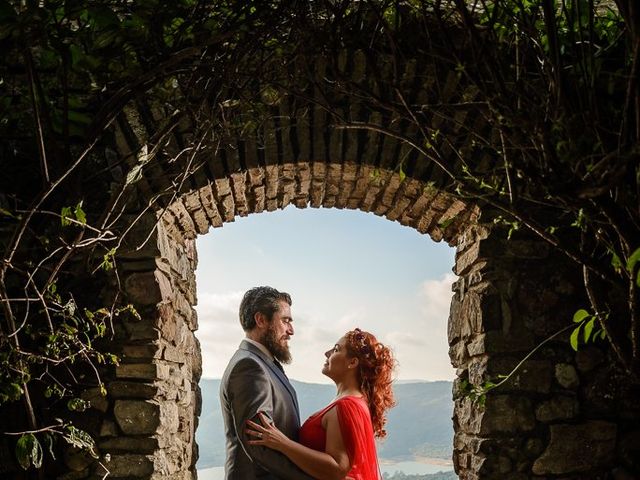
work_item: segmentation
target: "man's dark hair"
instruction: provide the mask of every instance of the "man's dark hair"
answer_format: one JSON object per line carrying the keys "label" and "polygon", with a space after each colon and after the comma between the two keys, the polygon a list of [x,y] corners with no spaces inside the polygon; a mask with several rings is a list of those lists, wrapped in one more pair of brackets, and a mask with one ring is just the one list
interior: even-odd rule
{"label": "man's dark hair", "polygon": [[252,330],[256,325],[255,318],[255,314],[259,312],[264,314],[271,321],[273,314],[280,309],[279,301],[284,301],[291,306],[292,302],[290,295],[284,292],[280,292],[274,288],[266,286],[255,287],[246,292],[241,302],[239,312],[240,322],[244,331]]}

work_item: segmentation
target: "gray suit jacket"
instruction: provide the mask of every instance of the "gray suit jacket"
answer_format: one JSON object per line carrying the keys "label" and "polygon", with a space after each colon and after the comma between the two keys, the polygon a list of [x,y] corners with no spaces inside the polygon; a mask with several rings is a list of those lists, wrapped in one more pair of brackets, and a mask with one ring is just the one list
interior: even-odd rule
{"label": "gray suit jacket", "polygon": [[260,349],[248,342],[243,340],[224,372],[220,388],[220,399],[225,427],[226,447],[225,480],[251,480],[255,479],[270,480],[311,480],[312,478],[303,472],[281,453],[261,446],[252,446],[247,443],[249,439],[245,432],[247,419],[252,419],[258,423],[257,413],[261,411],[273,420],[275,425],[290,438],[297,440],[300,426],[299,411],[296,394],[287,377]]}

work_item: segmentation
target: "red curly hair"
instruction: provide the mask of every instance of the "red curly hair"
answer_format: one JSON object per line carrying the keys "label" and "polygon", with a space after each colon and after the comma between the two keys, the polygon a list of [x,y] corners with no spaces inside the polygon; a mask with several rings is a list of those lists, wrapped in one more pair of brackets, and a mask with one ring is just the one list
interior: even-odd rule
{"label": "red curly hair", "polygon": [[368,332],[356,329],[345,334],[347,351],[350,356],[358,358],[359,362],[358,375],[360,387],[367,401],[371,415],[374,433],[377,438],[383,438],[387,435],[384,427],[386,423],[386,413],[395,403],[392,387],[392,375],[396,362],[390,349],[378,341],[375,336]]}

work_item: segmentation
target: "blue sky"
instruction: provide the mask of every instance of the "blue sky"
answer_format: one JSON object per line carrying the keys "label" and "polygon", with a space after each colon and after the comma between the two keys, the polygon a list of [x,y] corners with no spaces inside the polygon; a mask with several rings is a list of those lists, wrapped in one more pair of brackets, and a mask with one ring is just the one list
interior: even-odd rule
{"label": "blue sky", "polygon": [[294,361],[285,368],[289,376],[300,381],[330,383],[320,372],[324,361],[323,352],[348,330],[358,327],[370,331],[393,349],[399,362],[396,375],[399,380],[450,380],[455,376],[447,355],[446,326],[452,292],[454,251],[443,242],[438,243],[412,229],[371,214],[358,211],[330,209],[298,209],[290,205],[287,209],[239,218],[198,238],[197,246],[199,261],[197,271],[199,329],[197,333],[203,352],[203,377],[219,378],[228,360],[244,335],[238,320],[238,307],[244,292],[253,286],[269,285],[292,294],[295,335],[289,340]]}

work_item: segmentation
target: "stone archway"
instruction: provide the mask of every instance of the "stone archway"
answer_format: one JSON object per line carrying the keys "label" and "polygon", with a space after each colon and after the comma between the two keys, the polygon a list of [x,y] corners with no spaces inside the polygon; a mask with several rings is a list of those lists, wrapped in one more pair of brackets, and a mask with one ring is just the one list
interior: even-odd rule
{"label": "stone archway", "polygon": [[[196,235],[241,215],[282,208],[291,204],[301,207],[317,202],[316,206],[343,208],[348,207],[385,215],[440,240],[444,238],[452,244],[460,234],[459,229],[476,222],[477,210],[450,196],[410,179],[400,180],[399,174],[354,164],[330,165],[319,163],[300,163],[277,166],[271,169],[254,169],[233,174],[183,196],[168,207],[158,223],[158,228],[147,249],[120,255],[121,268],[129,273],[124,279],[125,290],[130,299],[149,313],[142,321],[122,325],[129,338],[122,343],[123,362],[116,372],[115,390],[107,388],[115,400],[113,425],[125,436],[147,434],[159,439],[157,445],[171,445],[170,449],[111,454],[111,464],[115,471],[131,472],[132,464],[140,465],[140,471],[152,470],[157,474],[174,475],[196,464],[191,452],[195,428],[194,419],[199,411],[197,391],[200,368],[199,346],[193,332],[198,326],[193,306],[195,299]],[[102,446],[117,449],[123,440],[118,435],[106,439]],[[143,433],[139,418],[152,419]],[[140,226],[141,235],[148,233],[149,224]],[[136,425],[136,429],[125,431],[128,424]]]}
{"label": "stone archway", "polygon": [[[431,190],[412,178],[401,181],[397,173],[382,171],[373,176],[371,167],[352,164],[334,165],[301,163],[278,165],[268,170],[237,172],[182,196],[165,211],[147,249],[121,256],[125,290],[130,299],[147,310],[141,322],[122,325],[127,337],[122,344],[123,361],[107,389],[113,401],[113,420],[104,420],[113,430],[105,431],[101,446],[111,452],[112,474],[130,476],[136,471],[139,478],[189,478],[195,463],[194,436],[200,406],[197,383],[200,373],[199,346],[193,332],[198,326],[193,306],[195,299],[196,234],[234,217],[293,204],[357,208],[382,214],[438,239],[443,238],[457,247],[455,271],[458,275],[449,326],[450,355],[459,377],[456,383],[455,434],[455,465],[460,478],[530,478],[534,474],[559,474],[579,468],[598,469],[612,460],[616,438],[616,423],[592,419],[575,424],[580,408],[577,398],[581,387],[575,361],[568,358],[563,345],[549,358],[531,360],[507,389],[488,397],[484,407],[465,396],[464,381],[477,385],[506,371],[557,323],[557,315],[570,315],[572,304],[566,301],[572,288],[563,271],[547,279],[547,268],[532,268],[542,259],[550,259],[549,249],[532,240],[509,241],[478,221],[479,211],[444,193]],[[556,453],[569,440],[574,443],[575,459]],[[545,317],[546,321],[531,325],[532,314]],[[531,298],[523,297],[525,288],[531,288]],[[526,276],[514,265],[527,266]],[[579,449],[590,452],[587,459]]]}
{"label": "stone archway", "polygon": [[[286,94],[274,107],[273,118],[262,125],[258,135],[226,139],[215,154],[202,153],[193,169],[185,161],[149,161],[192,141],[190,124],[163,133],[168,113],[141,100],[127,107],[116,128],[117,155],[133,170],[140,168],[128,212],[131,218],[142,217],[118,254],[122,290],[142,315],[140,320],[124,320],[116,325],[115,349],[123,359],[107,385],[108,397],[101,404],[100,449],[110,453],[111,478],[191,479],[196,459],[194,437],[199,411],[200,356],[195,335],[195,236],[240,216],[294,206],[356,209],[381,215],[456,246],[456,281],[449,322],[450,357],[458,375],[454,392],[454,464],[461,479],[560,477],[570,475],[594,476],[605,473],[628,449],[629,441],[620,440],[636,432],[619,421],[633,408],[629,404],[617,413],[609,400],[592,392],[612,370],[598,351],[574,354],[564,341],[549,345],[543,355],[530,360],[508,385],[488,396],[484,405],[469,398],[470,386],[477,386],[509,371],[529,350],[566,322],[581,303],[575,270],[539,241],[520,235],[507,242],[505,233],[494,226],[492,210],[467,203],[440,189],[441,173],[403,142],[375,131],[355,132],[333,128],[333,117],[315,103],[302,104]],[[414,81],[418,76],[439,75],[446,88],[437,94],[473,98],[453,72],[435,70],[412,61],[404,65],[403,81],[418,86],[411,89],[416,98],[433,96],[432,83]],[[474,122],[481,131],[492,127],[462,114],[448,123],[434,116],[443,137],[457,138],[462,152],[467,141],[456,136],[461,122]],[[346,107],[355,119],[382,121],[382,114],[355,103]],[[356,51],[346,59],[355,77],[362,77],[368,65]],[[166,185],[171,171],[188,171],[179,185]],[[325,72],[321,60],[316,72]],[[179,193],[163,198],[164,191]],[[119,287],[110,285],[105,294]],[[406,171],[397,167],[405,161]],[[410,128],[402,133],[411,138]]]}

